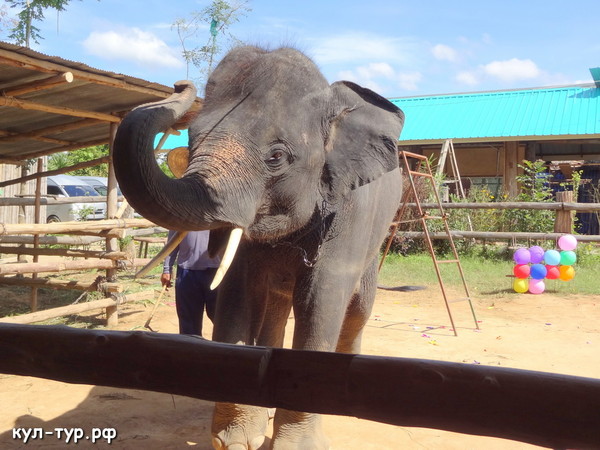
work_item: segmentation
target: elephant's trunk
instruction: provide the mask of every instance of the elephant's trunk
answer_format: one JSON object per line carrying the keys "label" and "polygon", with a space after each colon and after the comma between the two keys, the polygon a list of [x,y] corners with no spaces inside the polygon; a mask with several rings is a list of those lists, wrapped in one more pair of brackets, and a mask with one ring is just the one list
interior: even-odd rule
{"label": "elephant's trunk", "polygon": [[179,179],[171,179],[161,171],[155,159],[153,144],[155,135],[166,130],[182,117],[196,99],[196,90],[192,83],[187,81],[181,81],[175,84],[175,93],[166,99],[155,103],[143,105],[130,112],[124,119],[118,129],[115,140],[113,159],[117,180],[125,196],[134,209],[146,218],[169,229],[186,231],[215,228],[224,225],[214,218],[215,205],[208,194],[209,188],[197,178],[190,176]]}

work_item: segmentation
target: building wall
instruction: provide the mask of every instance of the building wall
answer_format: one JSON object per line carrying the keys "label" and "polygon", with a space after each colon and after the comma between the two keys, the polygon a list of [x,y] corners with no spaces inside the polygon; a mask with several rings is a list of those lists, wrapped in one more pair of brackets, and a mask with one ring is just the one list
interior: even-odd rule
{"label": "building wall", "polygon": [[[21,206],[0,206],[0,223],[7,223],[12,224],[19,223],[19,217],[23,214]],[[21,167],[11,164],[0,164],[0,181],[6,181],[16,179],[21,177]],[[0,189],[0,197],[19,197],[21,194],[21,184],[14,184]],[[25,214],[25,223],[34,223],[34,206],[24,206]],[[34,198],[36,181],[32,180],[25,183],[25,194]],[[45,205],[42,208],[42,218],[41,222],[45,223]],[[46,192],[45,178],[42,187],[42,193]],[[36,170],[34,166],[31,170]]]}

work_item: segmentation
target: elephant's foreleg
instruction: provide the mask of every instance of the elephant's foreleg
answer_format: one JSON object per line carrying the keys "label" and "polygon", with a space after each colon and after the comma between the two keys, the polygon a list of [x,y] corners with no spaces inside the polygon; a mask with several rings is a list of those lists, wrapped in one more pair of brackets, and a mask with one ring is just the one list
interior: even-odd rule
{"label": "elephant's foreleg", "polygon": [[336,350],[337,352],[346,353],[360,353],[361,347],[361,342],[363,330],[371,314],[376,294],[377,278],[377,260],[374,260],[362,276],[358,292],[354,294],[347,309]]}

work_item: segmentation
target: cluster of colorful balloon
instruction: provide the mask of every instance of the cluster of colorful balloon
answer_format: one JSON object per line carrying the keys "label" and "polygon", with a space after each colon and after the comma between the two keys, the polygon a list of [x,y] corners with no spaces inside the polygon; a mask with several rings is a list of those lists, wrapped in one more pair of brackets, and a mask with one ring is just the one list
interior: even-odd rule
{"label": "cluster of colorful balloon", "polygon": [[575,237],[571,235],[564,235],[559,238],[558,243],[559,250],[545,250],[537,245],[529,248],[520,248],[515,251],[513,257],[515,264],[513,271],[515,278],[513,285],[514,291],[520,293],[529,292],[533,294],[541,294],[545,289],[545,284],[544,279],[559,279],[563,281],[569,281],[573,279],[575,275],[575,271],[573,265],[577,259],[575,251],[577,245],[577,241]]}

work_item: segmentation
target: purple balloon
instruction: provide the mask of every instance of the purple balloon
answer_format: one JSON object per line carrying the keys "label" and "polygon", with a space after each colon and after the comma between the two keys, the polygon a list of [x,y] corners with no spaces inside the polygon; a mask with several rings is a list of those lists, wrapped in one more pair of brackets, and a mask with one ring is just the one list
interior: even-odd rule
{"label": "purple balloon", "polygon": [[513,256],[514,261],[518,264],[528,264],[531,260],[531,256],[530,251],[526,248],[520,248],[515,251],[515,252]]}
{"label": "purple balloon", "polygon": [[547,274],[547,268],[542,264],[533,264],[530,270],[530,274],[531,278],[536,280],[540,280],[545,278]]}
{"label": "purple balloon", "polygon": [[533,246],[529,249],[530,255],[530,262],[533,264],[538,264],[542,262],[544,257],[544,253],[545,253],[544,249],[538,246]]}

